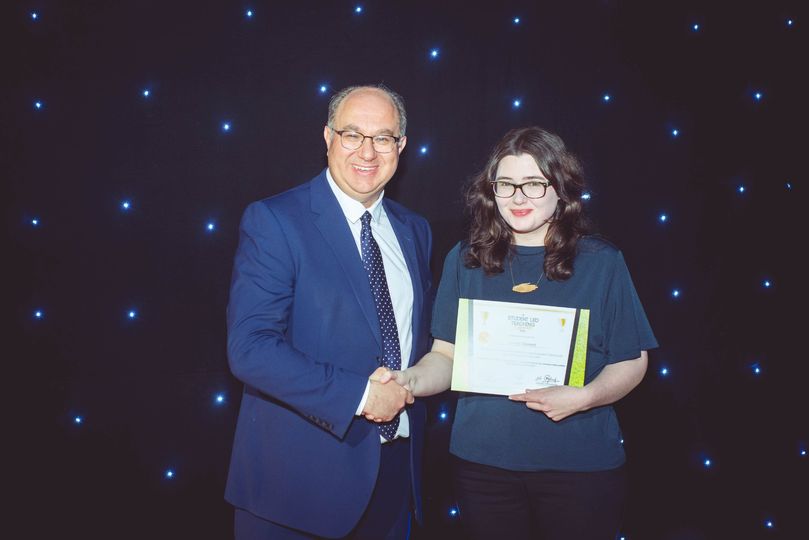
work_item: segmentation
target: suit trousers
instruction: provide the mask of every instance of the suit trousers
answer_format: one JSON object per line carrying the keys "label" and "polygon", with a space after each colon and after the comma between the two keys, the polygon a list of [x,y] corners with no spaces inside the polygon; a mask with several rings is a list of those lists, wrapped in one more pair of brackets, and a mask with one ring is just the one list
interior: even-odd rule
{"label": "suit trousers", "polygon": [[[382,445],[379,474],[369,504],[355,528],[346,536],[340,538],[344,540],[405,540],[409,537],[411,514],[410,510],[412,488],[410,478],[410,442],[408,438],[399,438]],[[326,538],[308,534],[256,516],[240,508],[236,508],[234,519],[235,540],[320,540]]]}

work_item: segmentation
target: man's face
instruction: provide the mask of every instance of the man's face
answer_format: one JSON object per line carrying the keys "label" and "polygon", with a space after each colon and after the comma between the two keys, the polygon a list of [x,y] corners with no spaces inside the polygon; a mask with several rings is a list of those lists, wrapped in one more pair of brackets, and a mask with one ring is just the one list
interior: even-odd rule
{"label": "man's face", "polygon": [[[374,150],[371,139],[364,139],[361,147],[355,150],[348,150],[342,146],[339,135],[326,126],[324,130],[324,137],[327,145],[328,165],[334,181],[343,192],[368,207],[375,201],[395,172],[398,164],[398,158],[406,143],[405,136],[400,140],[398,146],[388,153],[379,153]],[[338,131],[348,130],[371,136],[383,135],[400,136],[397,111],[388,96],[379,90],[371,89],[360,89],[349,94],[336,111],[333,128]]]}

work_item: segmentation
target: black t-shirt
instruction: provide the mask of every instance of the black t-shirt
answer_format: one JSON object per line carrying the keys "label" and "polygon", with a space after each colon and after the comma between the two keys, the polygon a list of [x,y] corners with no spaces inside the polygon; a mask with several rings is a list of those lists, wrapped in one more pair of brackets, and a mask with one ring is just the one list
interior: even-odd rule
{"label": "black t-shirt", "polygon": [[[535,292],[523,294],[512,291],[514,283],[535,282],[542,273],[545,248],[516,246],[516,255],[503,273],[486,277],[482,269],[469,269],[463,265],[461,245],[456,245],[446,257],[433,312],[432,333],[435,338],[454,343],[459,298],[467,298],[590,309],[585,384],[593,380],[607,364],[638,358],[642,350],[656,348],[657,344],[620,251],[604,241],[585,237],[579,243],[573,276],[565,281],[550,281],[544,276]],[[507,397],[467,393],[460,393],[453,425],[450,452],[466,460],[511,470],[532,471],[546,470],[577,471],[607,470],[620,466],[625,460],[620,429],[612,406],[600,407],[571,416],[559,422],[554,422],[541,413],[528,409],[524,403],[510,401]]]}

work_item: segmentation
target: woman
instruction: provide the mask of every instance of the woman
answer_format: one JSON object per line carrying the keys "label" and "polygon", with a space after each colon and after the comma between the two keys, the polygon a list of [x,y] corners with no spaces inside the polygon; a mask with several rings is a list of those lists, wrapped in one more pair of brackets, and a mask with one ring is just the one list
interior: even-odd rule
{"label": "woman", "polygon": [[587,236],[581,200],[584,188],[581,167],[559,137],[535,126],[509,131],[495,147],[484,170],[473,179],[466,193],[466,205],[473,221],[468,241],[455,246],[446,258],[434,308],[432,331],[435,340],[431,351],[418,364],[392,376],[418,396],[432,395],[450,388],[459,297],[589,309],[590,315],[584,387],[558,386],[530,390],[509,396],[460,393],[452,430],[450,452],[457,458],[454,474],[461,518],[470,538],[613,539],[618,531],[625,492],[624,454],[620,430],[612,405],[638,385],[647,370],[647,350],[657,346],[620,251],[603,240]]}

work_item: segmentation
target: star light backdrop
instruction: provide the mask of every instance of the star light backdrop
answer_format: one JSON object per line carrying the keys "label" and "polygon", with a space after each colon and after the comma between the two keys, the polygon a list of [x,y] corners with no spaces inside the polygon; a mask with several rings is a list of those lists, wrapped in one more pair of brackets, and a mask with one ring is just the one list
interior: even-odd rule
{"label": "star light backdrop", "polygon": [[[484,162],[490,147],[508,128],[536,124],[558,132],[585,163],[590,185],[586,205],[600,231],[622,248],[660,343],[643,384],[618,406],[630,465],[631,491],[623,538],[806,538],[809,429],[804,385],[808,366],[800,350],[806,271],[795,254],[803,243],[798,213],[806,201],[806,17],[799,2],[772,2],[751,7],[698,2],[503,2],[472,10],[471,4],[404,2],[60,2],[43,0],[6,5],[3,17],[4,89],[2,104],[4,234],[7,238],[6,346],[7,486],[20,539],[58,535],[89,538],[228,538],[233,522],[222,493],[241,388],[226,368],[224,312],[240,214],[248,203],[306,181],[326,164],[322,133],[329,95],[350,83],[384,82],[405,96],[409,114],[408,146],[387,195],[428,217],[435,235],[433,272],[437,280],[445,253],[464,233],[460,187]],[[448,474],[447,439],[455,405],[449,393],[431,399],[426,484],[427,525],[415,538],[448,538],[460,535]]]}

